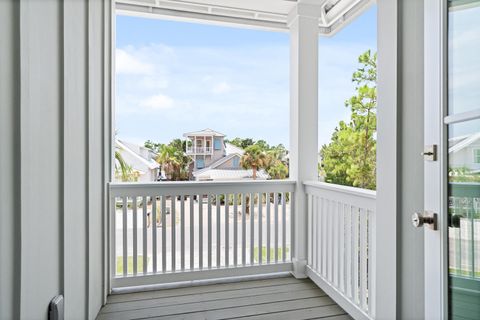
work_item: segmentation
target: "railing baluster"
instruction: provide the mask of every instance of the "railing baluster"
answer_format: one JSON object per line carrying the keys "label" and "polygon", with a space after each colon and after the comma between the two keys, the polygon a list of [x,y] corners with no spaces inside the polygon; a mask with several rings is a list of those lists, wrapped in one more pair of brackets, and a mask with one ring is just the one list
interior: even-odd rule
{"label": "railing baluster", "polygon": [[367,213],[365,209],[360,209],[360,259],[360,304],[362,309],[366,311],[367,305],[367,296],[366,292],[367,288]]}
{"label": "railing baluster", "polygon": [[122,267],[123,275],[126,276],[128,272],[128,263],[127,242],[127,197],[125,196],[123,197],[122,198],[122,234],[123,242],[122,240],[123,260],[123,265]]}
{"label": "railing baluster", "polygon": [[375,275],[376,269],[375,252],[375,245],[374,236],[376,231],[375,228],[375,221],[374,212],[367,211],[368,215],[367,220],[368,218],[368,244],[367,248],[368,252],[368,290],[367,288],[368,295],[367,299],[368,307],[368,312],[371,318],[375,320],[375,299],[376,295],[375,290]]}
{"label": "railing baluster", "polygon": [[328,280],[333,283],[333,221],[335,212],[334,210],[335,206],[335,202],[333,200],[329,200],[329,202],[327,214],[327,222],[328,220],[327,227],[327,270]]}
{"label": "railing baluster", "polygon": [[290,249],[289,260],[292,261],[292,257],[296,256],[295,255],[295,245],[294,241],[295,229],[295,201],[294,192],[290,192],[290,217],[289,215],[290,223],[290,231],[288,235],[289,235],[290,239]]}
{"label": "railing baluster", "polygon": [[321,199],[321,214],[322,218],[321,225],[322,229],[321,233],[322,239],[321,255],[321,259],[322,265],[321,263],[322,276],[325,277],[327,276],[327,226],[328,204],[328,199],[322,198]]}
{"label": "railing baluster", "polygon": [[176,195],[172,195],[171,198],[171,270],[173,273],[176,269]]}
{"label": "railing baluster", "polygon": [[258,196],[259,200],[258,201],[258,262],[261,266],[262,263],[263,247],[262,227],[263,229],[262,222],[262,215],[263,197],[263,193],[259,193]]}
{"label": "railing baluster", "polygon": [[267,263],[269,264],[271,260],[270,252],[271,248],[270,241],[271,243],[271,218],[270,213],[271,199],[270,197],[271,193],[267,193],[266,196],[266,206],[267,214],[266,219],[267,231],[266,229],[267,234],[266,238],[267,242],[266,251],[267,259]]}
{"label": "railing baluster", "polygon": [[185,201],[186,197],[185,195],[181,195],[181,202],[180,206],[181,214],[181,257],[180,255],[181,261],[181,270],[184,271],[185,269]]}
{"label": "railing baluster", "polygon": [[110,251],[110,277],[119,276],[118,268],[117,253],[116,248],[117,250],[117,240],[116,242],[117,230],[116,207],[116,203],[117,197],[110,195],[110,223],[109,234],[111,246]]}
{"label": "railing baluster", "polygon": [[198,216],[199,224],[198,238],[199,242],[198,244],[199,260],[199,269],[203,269],[203,194],[199,194],[198,197],[199,217]]}
{"label": "railing baluster", "polygon": [[152,265],[153,263],[153,273],[157,273],[157,221],[156,223],[157,216],[156,209],[157,205],[156,196],[151,196],[152,206],[151,218],[152,218],[151,224],[152,230],[152,252],[153,260]]}
{"label": "railing baluster", "polygon": [[132,198],[132,207],[133,211],[132,218],[132,225],[133,231],[132,235],[133,239],[133,274],[136,275],[137,273],[137,258],[138,256],[137,243],[137,197],[135,194]]}
{"label": "railing baluster", "polygon": [[212,202],[211,204],[212,195],[209,194],[208,197],[207,203],[208,209],[207,207],[208,215],[207,220],[208,226],[207,235],[208,241],[207,248],[207,252],[208,268],[212,268]]}
{"label": "railing baluster", "polygon": [[345,229],[344,209],[344,205],[343,203],[339,203],[339,253],[338,251],[339,259],[339,273],[338,277],[339,277],[338,281],[339,281],[338,285],[341,292],[345,294],[345,277],[344,279],[345,274],[344,270],[345,266],[345,262],[344,258],[345,252],[345,234],[344,227]]}
{"label": "railing baluster", "polygon": [[233,229],[234,234],[233,239],[233,258],[234,266],[237,266],[238,260],[238,207],[237,203],[238,199],[237,197],[237,193],[234,193],[233,198],[234,205],[233,208],[233,220],[234,226],[233,224],[234,231]]}
{"label": "railing baluster", "polygon": [[282,261],[285,262],[286,260],[286,193],[282,193]]}
{"label": "railing baluster", "polygon": [[312,196],[311,194],[307,194],[307,229],[308,227],[307,236],[307,265],[312,266],[313,266],[312,262],[313,242],[312,243],[313,233],[314,229],[313,229],[312,208]]}
{"label": "railing baluster", "polygon": [[142,212],[143,216],[142,225],[143,229],[142,231],[143,239],[142,237],[143,243],[143,248],[142,252],[143,258],[143,274],[147,273],[148,262],[148,258],[147,237],[147,218],[148,220],[147,213],[147,197],[143,195],[142,200]]}
{"label": "railing baluster", "polygon": [[229,265],[229,194],[225,194],[225,242],[225,266],[228,267]]}
{"label": "railing baluster", "polygon": [[321,274],[321,260],[322,252],[321,254],[322,236],[321,230],[322,224],[322,209],[321,207],[322,203],[322,199],[316,195],[315,206],[316,231],[315,233],[316,237],[316,248],[315,252],[316,256],[316,268],[315,268],[318,273]]}
{"label": "railing baluster", "polygon": [[190,262],[189,269],[192,270],[194,269],[194,196],[192,193],[190,196],[190,245]]}
{"label": "railing baluster", "polygon": [[244,192],[242,195],[242,265],[245,266],[246,264],[246,204],[246,195]]}
{"label": "railing baluster", "polygon": [[352,282],[353,284],[352,275],[352,241],[353,243],[352,236],[353,229],[352,226],[352,219],[351,206],[346,204],[345,217],[346,222],[345,243],[346,247],[345,254],[346,267],[345,278],[346,279],[345,288],[347,294],[350,298],[353,297],[353,291]]}
{"label": "railing baluster", "polygon": [[358,277],[359,269],[359,260],[358,262],[359,256],[359,237],[358,208],[354,206],[352,211],[353,227],[353,240],[354,242],[352,247],[353,249],[353,253],[352,257],[353,263],[353,282],[354,294],[353,296],[355,303],[359,304],[359,275]]}
{"label": "railing baluster", "polygon": [[221,239],[220,228],[221,218],[220,213],[221,205],[220,196],[218,193],[216,196],[216,266],[218,269],[221,265]]}
{"label": "railing baluster", "polygon": [[278,221],[278,193],[275,192],[274,195],[274,251],[275,263],[279,262],[278,261],[278,236],[279,232]]}
{"label": "railing baluster", "polygon": [[311,261],[310,265],[312,266],[315,271],[317,271],[317,265],[316,261],[317,253],[317,227],[316,223],[317,219],[316,220],[317,215],[316,208],[316,196],[312,195],[310,195],[310,201],[311,223],[311,243],[312,241],[311,250]]}
{"label": "railing baluster", "polygon": [[332,229],[333,235],[332,241],[333,243],[333,261],[332,263],[333,267],[332,273],[333,279],[332,281],[335,285],[337,288],[339,285],[338,277],[339,265],[339,213],[339,209],[340,203],[336,201],[334,206],[333,215],[334,213],[333,220],[333,231]]}
{"label": "railing baluster", "polygon": [[250,220],[250,264],[253,265],[254,263],[254,232],[255,208],[254,204],[255,200],[255,195],[254,193],[250,193],[250,204],[249,202],[250,210],[249,218]]}
{"label": "railing baluster", "polygon": [[166,259],[167,255],[166,249],[167,250],[166,240],[167,238],[166,233],[167,229],[166,216],[166,196],[162,194],[161,199],[161,216],[162,244],[162,272],[167,272],[166,267],[167,263]]}

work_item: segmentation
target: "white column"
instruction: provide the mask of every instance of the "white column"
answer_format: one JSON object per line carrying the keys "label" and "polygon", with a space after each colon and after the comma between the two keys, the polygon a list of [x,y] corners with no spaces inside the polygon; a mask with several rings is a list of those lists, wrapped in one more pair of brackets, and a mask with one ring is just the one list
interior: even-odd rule
{"label": "white column", "polygon": [[320,9],[318,5],[312,4],[305,1],[300,1],[289,15],[290,41],[290,178],[297,181],[294,202],[294,244],[292,252],[292,258],[294,266],[293,275],[298,278],[306,277],[305,270],[307,254],[307,207],[306,194],[304,190],[303,181],[317,179],[318,145],[318,37]]}

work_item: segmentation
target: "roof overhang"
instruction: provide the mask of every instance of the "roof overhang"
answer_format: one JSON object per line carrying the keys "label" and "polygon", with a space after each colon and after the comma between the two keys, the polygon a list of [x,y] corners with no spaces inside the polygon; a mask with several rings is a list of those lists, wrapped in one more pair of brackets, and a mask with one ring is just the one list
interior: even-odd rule
{"label": "roof overhang", "polygon": [[[116,9],[118,14],[140,16],[150,18],[170,19],[184,21],[192,21],[225,25],[232,25],[278,31],[288,31],[288,15],[295,7],[299,0],[190,0],[186,1],[182,0],[116,0]],[[318,0],[321,12],[319,20],[319,35],[331,36],[340,30],[373,4],[376,0]]]}

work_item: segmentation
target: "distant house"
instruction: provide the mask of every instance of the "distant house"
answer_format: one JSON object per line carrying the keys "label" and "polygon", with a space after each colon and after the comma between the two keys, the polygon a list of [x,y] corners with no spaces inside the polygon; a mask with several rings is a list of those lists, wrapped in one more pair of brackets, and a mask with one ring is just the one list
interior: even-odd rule
{"label": "distant house", "polygon": [[449,163],[452,168],[460,168],[464,167],[468,169],[473,173],[480,173],[480,133],[474,133],[476,134],[467,135],[453,138],[449,140]]}
{"label": "distant house", "polygon": [[115,143],[116,150],[119,151],[125,162],[131,167],[133,171],[137,173],[138,177],[138,182],[146,182],[155,181],[158,179],[160,171],[160,167],[159,163],[155,161],[157,155],[149,149],[143,146],[117,139],[116,138]]}
{"label": "distant house", "polygon": [[[186,148],[186,154],[191,157],[193,161],[190,169],[192,178],[198,181],[239,180],[252,179],[253,171],[250,169],[243,169],[240,165],[240,160],[245,150],[224,141],[225,135],[210,129],[206,129],[200,131],[185,133],[183,136],[187,139]],[[257,180],[265,180],[269,178],[268,174],[263,170],[257,170]]]}

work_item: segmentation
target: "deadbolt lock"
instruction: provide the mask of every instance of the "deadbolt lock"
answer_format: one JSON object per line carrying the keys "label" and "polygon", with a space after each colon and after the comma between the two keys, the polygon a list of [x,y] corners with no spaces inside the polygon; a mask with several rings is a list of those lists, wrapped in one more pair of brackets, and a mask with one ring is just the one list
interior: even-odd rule
{"label": "deadbolt lock", "polygon": [[418,227],[419,228],[425,225],[431,229],[433,230],[437,230],[438,228],[438,215],[435,213],[426,211],[425,213],[419,213],[415,212],[412,216],[412,223],[414,227]]}

